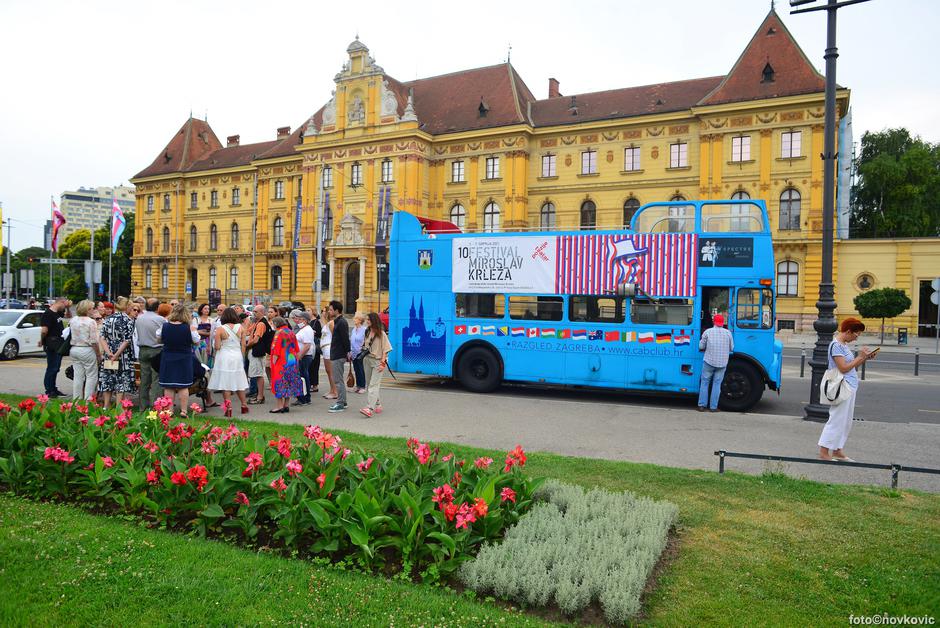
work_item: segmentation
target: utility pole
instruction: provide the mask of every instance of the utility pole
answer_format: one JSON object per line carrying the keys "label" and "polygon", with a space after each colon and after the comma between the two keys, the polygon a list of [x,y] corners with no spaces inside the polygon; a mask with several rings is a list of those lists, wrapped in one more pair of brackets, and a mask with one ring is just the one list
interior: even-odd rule
{"label": "utility pole", "polygon": [[12,219],[8,218],[4,222],[7,227],[6,267],[6,271],[4,284],[6,303],[5,301],[6,309],[10,309],[11,292],[12,284],[11,259],[11,254],[12,236],[11,232],[12,226]]}
{"label": "utility pole", "polygon": [[91,231],[90,240],[90,245],[89,270],[87,275],[88,283],[88,299],[94,302],[95,298],[94,290],[95,284],[95,279],[94,248],[94,229],[93,227],[89,230]]}

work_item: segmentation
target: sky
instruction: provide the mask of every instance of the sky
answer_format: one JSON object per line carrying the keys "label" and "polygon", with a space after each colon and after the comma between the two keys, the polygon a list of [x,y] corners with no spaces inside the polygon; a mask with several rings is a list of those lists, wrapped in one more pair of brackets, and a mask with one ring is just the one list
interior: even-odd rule
{"label": "sky", "polygon": [[[507,55],[536,98],[546,98],[549,77],[558,78],[563,95],[727,74],[770,9],[770,0],[477,1],[464,3],[434,1],[333,3],[286,0],[263,2],[240,0],[85,0],[0,0],[0,197],[4,220],[12,218],[12,250],[42,244],[42,226],[50,214],[50,198],[80,187],[118,186],[149,165],[189,116],[206,117],[219,139],[239,133],[242,144],[275,139],[278,126],[297,127],[329,99],[334,76],[347,58],[346,47],[357,35],[387,74],[403,81],[505,62]],[[940,143],[940,76],[934,65],[940,54],[940,2],[933,0],[873,0],[839,10],[837,82],[850,89],[856,142],[864,131],[903,126],[927,141]],[[824,71],[825,12],[791,15],[788,0],[777,0],[776,9],[817,70]]]}

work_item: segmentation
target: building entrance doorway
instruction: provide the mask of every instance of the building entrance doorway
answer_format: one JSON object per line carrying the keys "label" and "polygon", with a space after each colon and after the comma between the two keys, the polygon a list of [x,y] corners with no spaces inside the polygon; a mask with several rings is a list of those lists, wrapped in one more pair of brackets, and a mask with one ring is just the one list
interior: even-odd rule
{"label": "building entrance doorway", "polygon": [[196,268],[192,268],[190,271],[190,279],[191,287],[190,294],[193,301],[197,301],[198,289],[197,282],[198,272]]}
{"label": "building entrance doorway", "polygon": [[358,261],[352,261],[346,267],[344,279],[344,312],[352,316],[356,311],[359,294],[359,283],[360,265]]}
{"label": "building entrance doorway", "polygon": [[921,280],[919,288],[918,337],[923,337],[936,338],[939,330],[937,328],[938,305],[933,304],[930,299],[933,289],[931,285],[931,280]]}

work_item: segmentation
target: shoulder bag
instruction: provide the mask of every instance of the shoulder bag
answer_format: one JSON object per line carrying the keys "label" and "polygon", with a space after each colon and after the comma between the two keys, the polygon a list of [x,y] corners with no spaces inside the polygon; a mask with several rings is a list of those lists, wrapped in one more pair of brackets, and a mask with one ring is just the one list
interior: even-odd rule
{"label": "shoulder bag", "polygon": [[[850,394],[849,385],[845,382],[843,373],[836,367],[826,370],[820,382],[820,404],[835,406],[840,404],[847,399]],[[829,345],[829,356],[832,357],[832,351],[835,341]]]}

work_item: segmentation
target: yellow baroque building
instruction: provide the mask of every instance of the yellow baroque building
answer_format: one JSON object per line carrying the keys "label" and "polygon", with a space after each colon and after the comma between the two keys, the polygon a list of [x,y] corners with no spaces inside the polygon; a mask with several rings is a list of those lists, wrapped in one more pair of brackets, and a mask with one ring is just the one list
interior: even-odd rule
{"label": "yellow baroque building", "polygon": [[[205,301],[211,288],[220,290],[222,302],[269,301],[340,299],[347,311],[380,309],[387,300],[382,208],[449,221],[469,231],[622,227],[640,204],[661,200],[759,198],[767,200],[778,265],[778,327],[809,331],[816,314],[821,255],[824,81],[772,9],[727,75],[575,95],[562,95],[558,81],[550,78],[547,99],[536,99],[510,63],[400,83],[384,72],[358,39],[347,48],[348,60],[336,76],[333,97],[297,129],[280,128],[272,141],[244,145],[232,135],[224,147],[205,121],[189,118],[148,168],[131,179],[138,191],[132,280],[138,293]],[[887,285],[905,288],[916,303],[898,323],[916,327],[921,283],[938,265],[936,241],[836,241],[835,270],[840,317],[852,314],[851,300],[860,290]],[[840,117],[847,113],[850,92],[840,88],[837,98]],[[322,240],[322,265],[317,272],[317,241]]]}

